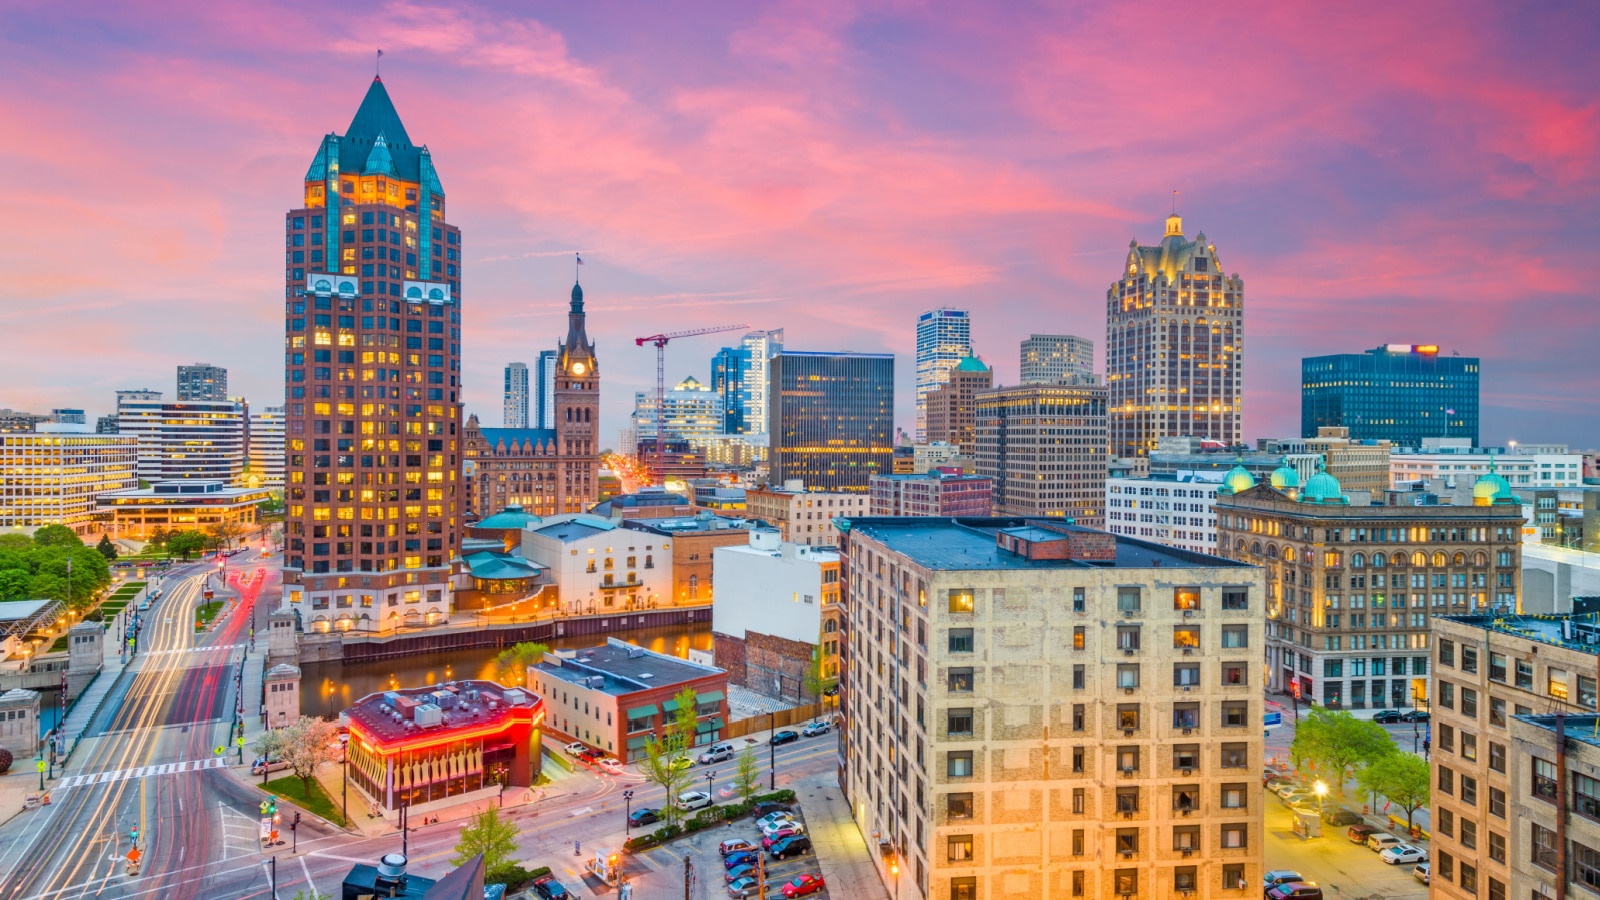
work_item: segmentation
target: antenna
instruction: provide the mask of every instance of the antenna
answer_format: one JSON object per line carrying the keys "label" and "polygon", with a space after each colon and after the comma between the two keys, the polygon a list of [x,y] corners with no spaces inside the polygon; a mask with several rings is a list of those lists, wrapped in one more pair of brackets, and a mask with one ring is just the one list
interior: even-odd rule
{"label": "antenna", "polygon": [[379,48],[375,48],[376,53],[375,58],[375,78],[381,78],[381,58],[384,52]]}
{"label": "antenna", "polygon": [[1175,188],[1172,192],[1172,214],[1176,216],[1176,204],[1179,193]]}

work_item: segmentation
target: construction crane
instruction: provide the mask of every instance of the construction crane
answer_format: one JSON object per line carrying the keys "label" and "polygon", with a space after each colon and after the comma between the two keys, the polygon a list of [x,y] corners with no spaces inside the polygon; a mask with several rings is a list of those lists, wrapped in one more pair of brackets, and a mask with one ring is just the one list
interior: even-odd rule
{"label": "construction crane", "polygon": [[653,343],[657,352],[656,404],[655,421],[655,444],[650,473],[657,484],[664,485],[664,448],[665,440],[664,417],[664,349],[671,340],[690,337],[737,331],[748,331],[751,326],[742,324],[695,329],[636,338],[636,346],[642,347]]}

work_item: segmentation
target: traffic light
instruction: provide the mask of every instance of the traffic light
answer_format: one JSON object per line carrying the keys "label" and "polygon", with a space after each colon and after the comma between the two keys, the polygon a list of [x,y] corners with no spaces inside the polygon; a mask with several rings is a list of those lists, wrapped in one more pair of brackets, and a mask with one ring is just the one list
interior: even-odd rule
{"label": "traffic light", "polygon": [[267,802],[267,813],[275,817],[276,818],[278,812],[276,798],[275,796],[270,796]]}
{"label": "traffic light", "polygon": [[136,843],[139,839],[140,833],[139,825],[135,825],[130,828],[130,840]]}
{"label": "traffic light", "polygon": [[294,814],[291,826],[291,828],[297,828],[300,823],[301,819],[301,814],[298,810]]}

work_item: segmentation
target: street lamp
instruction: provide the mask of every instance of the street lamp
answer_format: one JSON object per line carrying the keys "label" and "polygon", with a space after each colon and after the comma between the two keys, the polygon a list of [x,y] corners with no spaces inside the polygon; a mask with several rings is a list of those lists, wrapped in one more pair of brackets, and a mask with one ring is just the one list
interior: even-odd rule
{"label": "street lamp", "polygon": [[633,790],[627,789],[622,792],[625,803],[625,832],[631,830],[631,801],[634,795]]}
{"label": "street lamp", "polygon": [[42,792],[45,786],[45,773],[47,762],[42,758],[36,761],[36,768],[39,774],[40,781],[39,784],[39,790]]}
{"label": "street lamp", "polygon": [[1328,787],[1326,783],[1319,779],[1313,784],[1313,791],[1318,800],[1319,816],[1322,811],[1324,798],[1328,792]]}
{"label": "street lamp", "polygon": [[707,772],[707,797],[714,803],[713,783],[716,773],[714,770]]}

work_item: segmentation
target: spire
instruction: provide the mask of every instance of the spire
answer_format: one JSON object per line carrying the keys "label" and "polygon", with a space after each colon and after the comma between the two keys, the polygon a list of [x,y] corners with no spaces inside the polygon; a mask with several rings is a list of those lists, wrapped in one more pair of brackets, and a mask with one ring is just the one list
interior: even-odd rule
{"label": "spire", "polygon": [[366,160],[361,173],[367,175],[385,175],[391,177],[398,177],[394,161],[389,149],[383,132],[379,132],[373,142],[372,149]]}
{"label": "spire", "polygon": [[571,292],[571,300],[570,313],[573,315],[584,315],[583,298],[583,292],[580,284],[576,282],[576,280]]}
{"label": "spire", "polygon": [[374,77],[344,136],[371,142],[381,135],[387,135],[389,143],[410,147],[411,141],[387,91],[380,78]]}

